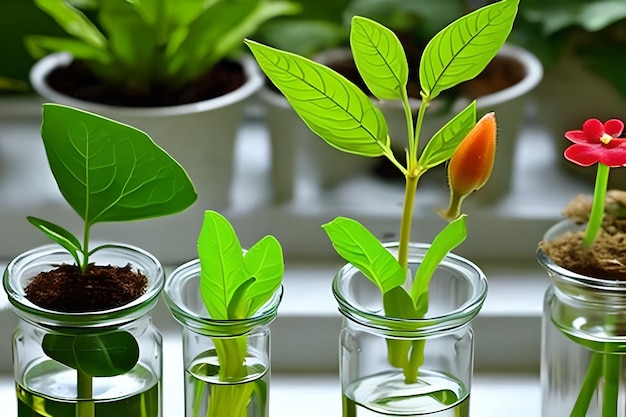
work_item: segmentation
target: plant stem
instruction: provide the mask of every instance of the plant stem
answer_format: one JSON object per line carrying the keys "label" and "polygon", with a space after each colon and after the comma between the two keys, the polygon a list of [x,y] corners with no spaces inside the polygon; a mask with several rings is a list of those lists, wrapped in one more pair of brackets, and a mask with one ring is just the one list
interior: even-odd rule
{"label": "plant stem", "polygon": [[596,391],[602,371],[603,365],[603,353],[592,352],[587,370],[583,379],[579,393],[571,413],[569,417],[585,417],[589,408],[592,399]]}
{"label": "plant stem", "polygon": [[604,208],[607,190],[608,179],[610,167],[602,163],[598,163],[593,199],[592,207],[585,235],[583,240],[583,244],[586,248],[592,245],[601,227],[604,212]]}
{"label": "plant stem", "polygon": [[77,392],[76,417],[95,417],[95,405],[92,398],[93,396],[93,377],[77,369]]}
{"label": "plant stem", "polygon": [[85,272],[87,268],[89,260],[89,244],[90,226],[86,223],[84,227],[83,244],[83,249],[81,265],[80,266],[81,272]]}
{"label": "plant stem", "polygon": [[220,365],[219,372],[219,379],[226,384],[215,385],[211,390],[207,412],[207,417],[221,417],[225,416],[238,417],[247,417],[247,408],[253,393],[254,384],[246,383],[240,384],[241,380],[247,376],[247,368],[245,364],[245,358],[247,350],[247,340],[246,336],[241,336],[230,338],[214,338],[213,340]]}
{"label": "plant stem", "polygon": [[[415,195],[418,181],[423,172],[417,165],[417,149],[419,145],[419,137],[425,113],[429,100],[426,95],[423,99],[418,111],[415,133],[413,134],[412,129],[408,125],[409,131],[409,151],[407,155],[407,173],[405,174],[406,182],[403,210],[400,228],[398,255],[398,261],[402,268],[408,270],[408,255],[411,232]],[[407,117],[409,125],[411,122],[412,118],[409,111]],[[408,99],[405,104],[405,112],[408,105]]]}
{"label": "plant stem", "polygon": [[602,417],[618,417],[618,405],[619,383],[621,363],[620,355],[608,353],[604,353],[603,368],[604,385],[602,401]]}

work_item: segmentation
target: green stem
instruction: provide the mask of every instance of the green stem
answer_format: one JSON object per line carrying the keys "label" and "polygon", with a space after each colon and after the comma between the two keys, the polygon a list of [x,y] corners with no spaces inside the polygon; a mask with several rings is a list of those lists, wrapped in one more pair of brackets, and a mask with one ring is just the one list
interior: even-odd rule
{"label": "green stem", "polygon": [[84,230],[83,241],[83,250],[81,263],[80,268],[81,268],[81,272],[85,272],[87,268],[89,260],[89,241],[90,229],[89,225],[85,224]]}
{"label": "green stem", "polygon": [[602,403],[602,417],[618,417],[618,405],[619,383],[621,363],[621,358],[618,354],[604,353],[603,370],[603,375],[604,383]]}
{"label": "green stem", "polygon": [[595,186],[594,190],[592,207],[585,235],[583,240],[583,244],[586,248],[592,245],[601,227],[604,212],[604,208],[607,190],[608,179],[609,175],[610,167],[602,163],[598,163]]}
{"label": "green stem", "polygon": [[85,373],[80,370],[77,370],[77,396],[78,398],[76,406],[76,417],[95,417],[95,405],[92,399],[93,395],[93,380],[92,376]]}
{"label": "green stem", "polygon": [[592,399],[596,391],[599,382],[603,367],[603,354],[595,352],[592,352],[587,370],[582,382],[580,390],[572,411],[569,417],[585,417],[589,408]]}
{"label": "green stem", "polygon": [[251,400],[253,392],[253,384],[248,383],[240,384],[241,380],[247,376],[247,368],[245,364],[245,358],[247,350],[247,338],[243,336],[230,338],[214,338],[213,340],[220,365],[219,372],[219,379],[226,384],[215,385],[211,390],[207,412],[207,417],[246,417],[248,404]]}

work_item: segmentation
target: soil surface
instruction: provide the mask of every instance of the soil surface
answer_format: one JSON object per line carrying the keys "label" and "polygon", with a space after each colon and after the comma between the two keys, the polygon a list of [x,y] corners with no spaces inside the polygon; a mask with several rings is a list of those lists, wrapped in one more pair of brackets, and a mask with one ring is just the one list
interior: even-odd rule
{"label": "soil surface", "polygon": [[107,310],[125,305],[141,296],[145,291],[148,281],[145,276],[132,270],[130,264],[124,267],[110,266],[105,266],[90,264],[84,275],[76,265],[62,264],[52,270],[43,272],[34,277],[25,288],[26,298],[38,306],[48,309],[63,312],[87,312]]}
{"label": "soil surface", "polygon": [[179,105],[192,103],[219,97],[238,88],[244,84],[246,79],[242,66],[237,62],[224,60],[220,62],[209,72],[195,82],[176,90],[171,90],[165,85],[156,85],[146,94],[139,93],[122,86],[116,86],[107,84],[95,76],[83,62],[75,60],[69,66],[58,67],[49,74],[46,80],[53,89],[66,95],[86,101],[116,106],[133,107],[158,107]]}
{"label": "soil surface", "polygon": [[[567,233],[550,242],[542,241],[539,246],[555,263],[564,268],[591,277],[626,280],[626,191],[611,190],[607,194],[605,212],[602,227],[594,243],[588,248],[583,247],[582,242],[585,231]],[[583,224],[587,222],[591,208],[591,196],[579,195],[565,208],[563,214],[578,224]]]}

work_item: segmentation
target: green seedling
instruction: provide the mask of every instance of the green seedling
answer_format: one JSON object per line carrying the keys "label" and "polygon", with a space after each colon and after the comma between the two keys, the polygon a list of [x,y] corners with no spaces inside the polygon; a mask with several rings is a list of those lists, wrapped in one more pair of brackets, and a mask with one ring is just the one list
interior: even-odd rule
{"label": "green seedling", "polygon": [[177,213],[189,207],[198,197],[190,178],[182,167],[143,132],[130,126],[90,113],[62,105],[43,104],[42,138],[50,167],[61,192],[68,203],[84,221],[83,239],[82,243],[70,232],[62,227],[48,221],[30,216],[26,218],[51,239],[61,245],[72,255],[81,271],[85,272],[89,263],[89,256],[102,247],[89,248],[90,226],[100,222],[127,221],[157,217]]}
{"label": "green seedling", "polygon": [[[201,271],[200,282],[200,293],[205,306],[212,320],[232,322],[233,335],[226,337],[214,337],[213,339],[220,366],[217,374],[220,381],[235,383],[213,386],[207,412],[207,417],[219,417],[227,415],[246,417],[248,404],[255,392],[264,401],[265,396],[259,393],[267,391],[264,381],[259,379],[244,383],[237,383],[245,380],[249,370],[246,364],[247,346],[247,337],[236,322],[251,318],[275,293],[281,285],[284,269],[282,249],[277,239],[272,236],[266,236],[244,252],[234,229],[225,217],[214,211],[206,211],[198,241],[198,253]],[[201,389],[197,389],[198,398],[194,401],[195,415],[199,413]]]}
{"label": "green seedling", "polygon": [[[374,101],[349,80],[327,67],[298,55],[266,46],[250,40],[246,41],[262,70],[283,94],[308,127],[330,145],[340,150],[366,157],[386,157],[406,178],[406,188],[399,235],[399,252],[396,260],[376,237],[357,221],[340,217],[323,226],[337,252],[348,262],[354,265],[381,290],[386,314],[404,318],[423,318],[428,309],[428,284],[439,262],[466,238],[466,216],[460,212],[461,203],[465,197],[485,184],[492,170],[495,152],[496,125],[494,114],[487,114],[477,123],[475,102],[471,103],[439,130],[419,153],[420,132],[429,103],[446,90],[477,76],[496,54],[510,33],[517,10],[518,0],[503,0],[479,9],[455,21],[436,34],[426,46],[419,67],[422,101],[415,122],[410,109],[407,88],[409,68],[402,45],[393,32],[375,21],[357,15],[352,19],[350,37],[352,54],[359,73],[377,100],[397,100],[403,104],[407,127],[406,165],[401,164],[393,154],[386,120]],[[440,212],[449,223],[433,241],[414,277],[408,275],[408,252],[414,203],[418,181],[431,168],[447,162],[451,194],[450,207]],[[407,383],[415,382],[423,353],[423,343],[400,340],[389,340],[389,360],[392,365],[403,369]]]}

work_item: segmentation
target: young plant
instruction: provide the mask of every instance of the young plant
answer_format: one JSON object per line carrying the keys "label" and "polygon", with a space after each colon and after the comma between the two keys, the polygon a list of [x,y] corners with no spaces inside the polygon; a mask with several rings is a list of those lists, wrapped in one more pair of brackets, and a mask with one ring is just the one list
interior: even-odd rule
{"label": "young plant", "polygon": [[[590,119],[584,122],[581,130],[566,131],[565,137],[573,143],[564,152],[565,158],[578,165],[585,167],[597,164],[597,173],[591,209],[582,243],[585,250],[589,250],[597,238],[601,229],[605,211],[605,202],[607,194],[607,187],[610,168],[622,167],[626,165],[626,139],[619,137],[624,129],[624,123],[618,119],[612,119],[603,123],[597,119]],[[609,343],[598,342],[572,336],[576,342],[588,348],[592,352],[587,371],[583,379],[580,391],[572,410],[571,416],[586,416],[596,391],[601,388],[602,393],[602,417],[616,417],[618,413],[618,397],[620,381],[620,349]]]}
{"label": "young plant", "polygon": [[[67,230],[51,222],[33,217],[27,217],[30,222],[70,253],[84,274],[89,266],[89,256],[107,245],[89,249],[90,227],[97,222],[128,221],[173,214],[189,207],[197,197],[193,184],[182,167],[158,146],[144,133],[134,128],[100,116],[69,107],[53,104],[43,104],[42,137],[49,164],[61,192],[69,204],[84,220],[83,243]],[[77,371],[77,396],[84,399],[93,397],[93,378],[116,376],[130,371],[136,364],[139,357],[139,345],[131,333],[119,329],[96,331],[88,329],[81,333],[72,334],[48,333],[43,337],[42,348],[47,356]],[[95,417],[95,402],[82,400],[76,403],[76,417]]]}
{"label": "young plant", "polygon": [[[232,336],[213,338],[219,364],[218,379],[224,383],[212,387],[207,412],[207,417],[221,417],[225,416],[246,417],[248,405],[255,393],[264,401],[264,396],[258,393],[265,392],[267,388],[261,379],[254,379],[246,384],[241,381],[257,372],[246,364],[247,348],[247,338],[236,323],[250,318],[270,299],[280,286],[284,272],[284,264],[281,246],[277,239],[270,235],[264,237],[247,251],[243,251],[235,231],[226,218],[214,211],[206,211],[198,241],[198,252],[201,273],[200,280],[200,294],[211,319],[221,321],[232,321],[235,330]],[[196,408],[194,416],[199,417],[199,401],[194,401]],[[203,394],[201,390],[195,390],[200,399]],[[265,410],[265,404],[260,405]]]}
{"label": "young plant", "polygon": [[[445,90],[478,75],[496,54],[510,32],[517,10],[518,0],[503,0],[477,10],[451,23],[432,38],[424,51],[419,68],[422,101],[415,124],[409,105],[407,89],[408,65],[403,48],[395,34],[383,26],[371,20],[357,16],[352,19],[350,41],[353,56],[358,70],[373,95],[380,100],[399,100],[404,106],[408,135],[406,147],[407,162],[404,166],[393,156],[386,119],[370,98],[351,82],[329,68],[300,56],[266,46],[250,40],[246,41],[263,71],[280,90],[310,129],[332,146],[343,151],[369,157],[385,156],[396,166],[406,178],[405,195],[400,227],[398,259],[394,258],[374,235],[355,220],[339,217],[323,226],[336,250],[345,260],[359,268],[364,275],[378,286],[383,296],[383,305],[387,315],[405,318],[423,318],[428,309],[428,283],[439,261],[466,238],[466,216],[460,213],[460,204],[469,193],[482,187],[490,175],[494,160],[496,129],[494,114],[488,114],[476,125],[476,102],[471,103],[437,132],[419,154],[420,131],[429,103]],[[451,192],[450,208],[442,213],[450,221],[434,240],[414,278],[408,276],[408,253],[416,188],[420,177],[430,169],[451,159],[448,170]],[[423,346],[402,340],[389,340],[389,363],[403,370],[407,384],[416,382]]]}
{"label": "young plant", "polygon": [[41,133],[49,164],[60,191],[68,203],[84,221],[82,242],[66,229],[48,221],[30,216],[28,220],[51,239],[66,249],[72,256],[84,274],[89,264],[89,256],[103,247],[89,248],[91,226],[99,222],[128,221],[162,216],[177,213],[189,207],[198,198],[194,186],[183,168],[144,133],[132,127],[91,113],[65,106],[53,104],[44,104]]}
{"label": "young plant", "polygon": [[130,91],[145,92],[157,86],[173,89],[186,85],[203,75],[223,58],[235,52],[240,46],[243,38],[253,33],[258,26],[276,16],[296,12],[296,5],[287,1],[260,0],[164,1],[91,0],[79,2],[84,11],[76,7],[77,1],[67,0],[34,0],[37,6],[52,17],[73,38],[63,38],[33,35],[26,38],[27,48],[35,58],[40,58],[50,53],[68,51],[76,59],[86,63],[95,75],[110,85],[121,85]]}

